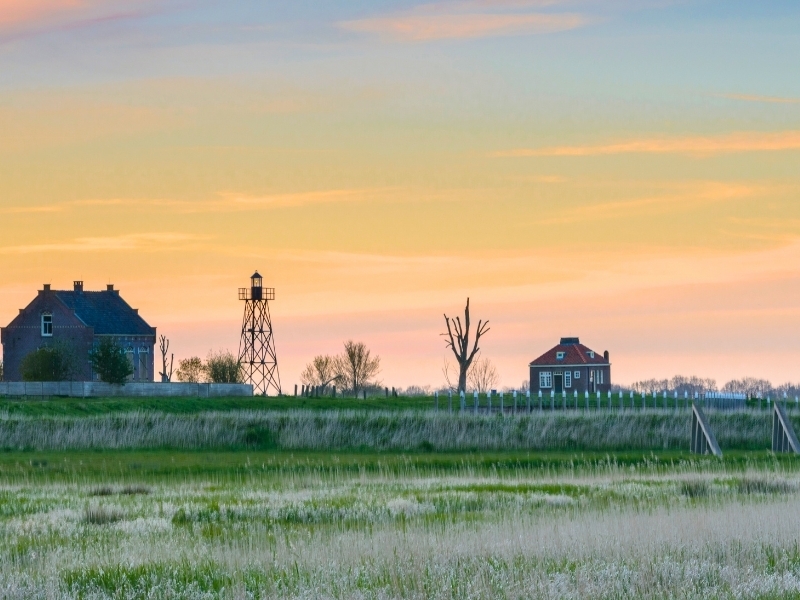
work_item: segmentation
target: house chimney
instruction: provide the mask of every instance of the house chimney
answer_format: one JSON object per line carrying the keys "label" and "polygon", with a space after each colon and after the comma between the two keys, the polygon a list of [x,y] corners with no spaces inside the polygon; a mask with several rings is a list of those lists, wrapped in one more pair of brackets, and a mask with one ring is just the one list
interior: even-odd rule
{"label": "house chimney", "polygon": [[114,285],[112,284],[108,284],[107,287],[107,291],[114,291]]}
{"label": "house chimney", "polygon": [[604,352],[604,358],[606,362],[609,362],[609,352],[610,351],[606,350]]}
{"label": "house chimney", "polygon": [[51,287],[51,285],[49,284],[43,284],[43,291],[47,292],[50,291]]}
{"label": "house chimney", "polygon": [[138,315],[139,313],[139,309],[137,308],[133,308],[135,309],[132,309],[134,313]]}
{"label": "house chimney", "polygon": [[83,281],[76,280],[73,282],[74,286],[74,291],[80,293],[84,292],[83,291]]}

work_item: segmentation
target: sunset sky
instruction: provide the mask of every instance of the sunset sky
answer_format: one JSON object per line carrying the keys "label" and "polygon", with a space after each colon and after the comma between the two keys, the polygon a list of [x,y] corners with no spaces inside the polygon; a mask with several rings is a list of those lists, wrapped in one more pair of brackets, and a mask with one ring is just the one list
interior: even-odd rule
{"label": "sunset sky", "polygon": [[236,293],[256,268],[278,295],[272,306],[281,377],[287,391],[313,354],[338,352],[344,339],[362,340],[382,357],[382,380],[387,386],[441,385],[443,313],[456,315],[469,295],[474,317],[491,320],[482,353],[496,363],[504,387],[527,380],[527,363],[568,335],[611,355],[613,383],[685,373],[725,380],[750,375],[782,383],[800,378],[800,2],[625,0],[592,1],[460,0],[438,3],[174,0],[0,0],[0,324],[6,325],[45,282],[68,290],[76,278],[93,290],[114,282],[126,300],[171,341],[177,359],[221,348],[237,349],[242,308]]}

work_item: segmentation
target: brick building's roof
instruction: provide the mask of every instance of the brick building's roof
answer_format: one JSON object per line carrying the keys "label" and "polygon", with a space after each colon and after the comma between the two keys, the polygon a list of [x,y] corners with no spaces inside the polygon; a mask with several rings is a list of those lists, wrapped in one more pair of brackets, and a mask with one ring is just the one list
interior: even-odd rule
{"label": "brick building's roof", "polygon": [[120,297],[119,292],[115,290],[101,291],[57,291],[53,293],[62,303],[75,312],[76,316],[88,326],[93,327],[95,335],[154,335],[155,331],[143,318]]}
{"label": "brick building's roof", "polygon": [[[611,364],[604,357],[603,353],[597,353],[580,343],[578,338],[562,338],[561,343],[540,356],[530,363],[530,366],[538,366],[579,365],[583,364],[592,365],[604,365]],[[564,352],[563,358],[559,359],[557,353]]]}

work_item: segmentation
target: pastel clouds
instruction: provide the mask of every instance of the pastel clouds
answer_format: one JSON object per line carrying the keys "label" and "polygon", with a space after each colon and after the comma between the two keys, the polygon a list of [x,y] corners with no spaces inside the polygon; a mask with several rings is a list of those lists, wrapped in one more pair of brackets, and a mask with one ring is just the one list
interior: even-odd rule
{"label": "pastel clouds", "polygon": [[86,6],[86,0],[0,0],[0,28],[48,17],[58,13],[82,8]]}
{"label": "pastel clouds", "polygon": [[699,156],[751,152],[800,150],[800,130],[773,132],[742,132],[713,136],[653,137],[606,144],[561,146],[538,148],[520,148],[492,153],[493,157],[520,157],[553,156],[576,157],[627,154],[681,154]]}
{"label": "pastel clouds", "polygon": [[725,98],[749,102],[756,102],[774,104],[796,104],[800,103],[800,98],[769,96],[745,94],[722,94],[718,96]]}
{"label": "pastel clouds", "polygon": [[[587,25],[588,19],[580,14],[518,11],[531,5],[526,2],[488,2],[484,3],[466,2],[454,2],[420,6],[408,11],[385,16],[371,17],[341,22],[338,26],[349,31],[372,34],[397,41],[416,42],[445,39],[470,39],[487,37],[552,33],[574,29]],[[517,11],[506,12],[510,7]]]}
{"label": "pastel clouds", "polygon": [[91,237],[82,237],[67,241],[38,244],[29,244],[5,247],[0,247],[0,254],[21,254],[63,252],[98,252],[163,249],[166,245],[173,249],[176,245],[208,238],[201,236],[178,232],[161,232],[157,233],[125,234],[117,236]]}

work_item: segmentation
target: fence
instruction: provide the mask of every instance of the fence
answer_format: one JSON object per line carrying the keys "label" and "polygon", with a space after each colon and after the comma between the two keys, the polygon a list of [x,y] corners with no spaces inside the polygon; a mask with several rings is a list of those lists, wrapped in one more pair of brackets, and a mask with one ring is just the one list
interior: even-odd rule
{"label": "fence", "polygon": [[462,393],[434,394],[435,410],[445,409],[451,412],[455,410],[476,414],[520,414],[551,411],[602,411],[609,412],[632,411],[690,411],[693,402],[704,410],[719,411],[770,411],[775,401],[780,401],[786,410],[800,413],[800,398],[748,398],[742,394],[712,392],[694,395],[663,392],[648,394],[637,394],[633,392],[585,393],[540,393],[533,395],[529,392],[490,392],[484,393],[472,392],[466,394]]}
{"label": "fence", "polygon": [[248,384],[184,383],[127,383],[122,386],[100,382],[0,382],[0,396],[23,397],[110,397],[197,397],[202,398],[244,396],[253,396],[253,387]]}

